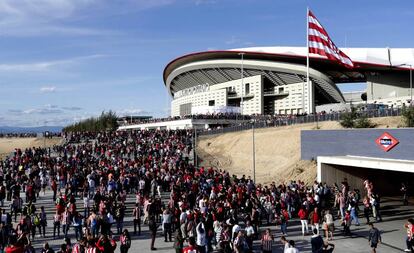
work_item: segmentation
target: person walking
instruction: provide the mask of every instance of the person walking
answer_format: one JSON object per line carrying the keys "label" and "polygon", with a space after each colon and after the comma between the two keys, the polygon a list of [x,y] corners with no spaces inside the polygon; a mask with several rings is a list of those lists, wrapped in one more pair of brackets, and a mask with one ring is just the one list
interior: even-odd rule
{"label": "person walking", "polygon": [[183,251],[184,237],[183,239],[182,233],[180,229],[178,229],[177,228],[175,237],[174,248],[176,253],[182,253]]}
{"label": "person walking", "polygon": [[351,224],[351,216],[349,211],[348,210],[345,212],[345,216],[342,221],[344,228],[344,235],[346,236],[350,236],[351,234],[350,228]]}
{"label": "person walking", "polygon": [[286,209],[282,209],[280,216],[280,226],[281,232],[283,236],[287,236],[287,226],[289,218],[289,214],[287,210]]}
{"label": "person walking", "polygon": [[357,202],[355,200],[351,200],[349,206],[348,210],[350,210],[351,222],[352,224],[352,221],[355,221],[355,225],[358,226],[360,226],[360,223],[358,218],[357,209]]}
{"label": "person walking", "polygon": [[139,203],[136,203],[136,204],[133,211],[133,216],[134,230],[134,234],[137,234],[137,226],[138,228],[138,235],[141,235],[141,215],[142,213],[141,208]]}
{"label": "person walking", "polygon": [[407,234],[406,241],[406,249],[403,251],[408,252],[413,252],[414,236],[414,219],[410,218],[410,220],[409,218],[404,226],[406,229]]}
{"label": "person walking", "polygon": [[381,243],[381,235],[379,230],[376,227],[375,228],[373,223],[369,223],[370,230],[369,231],[369,236],[368,241],[370,246],[372,250],[371,252],[374,253],[376,253],[376,250],[378,243]]}
{"label": "person walking", "polygon": [[302,232],[302,236],[304,236],[309,232],[308,223],[308,217],[307,212],[305,206],[301,206],[303,207],[299,210],[298,215],[300,219],[301,223]]}
{"label": "person walking", "polygon": [[44,206],[41,206],[41,211],[39,215],[40,219],[40,226],[42,229],[42,230],[41,232],[39,228],[39,234],[43,235],[44,238],[46,233],[45,230],[46,232],[47,220],[47,216],[45,211]]}
{"label": "person walking", "polygon": [[284,253],[300,253],[298,249],[296,248],[295,247],[295,242],[292,240],[291,239],[288,243],[288,248],[286,248]]}
{"label": "person walking", "polygon": [[[169,239],[170,242],[172,242],[172,232],[171,227],[172,215],[169,209],[170,208],[166,208],[163,212],[162,217],[162,223],[164,234],[164,235],[165,242],[169,241],[166,239]],[[168,238],[167,237],[168,234]]]}
{"label": "person walking", "polygon": [[329,210],[326,210],[326,212],[324,216],[324,225],[325,237],[328,241],[333,240],[333,233],[335,229],[334,223],[334,219],[332,215]]}
{"label": "person walking", "polygon": [[311,228],[312,232],[315,228],[317,230],[317,234],[319,234],[319,225],[321,218],[320,220],[320,215],[317,207],[315,207],[313,211],[309,214],[309,218],[311,226]]}
{"label": "person walking", "polygon": [[312,230],[313,234],[311,238],[311,243],[312,253],[322,253],[323,248],[324,244],[324,242],[322,238],[319,234],[319,231],[315,228]]}
{"label": "person walking", "polygon": [[68,208],[66,208],[62,215],[61,222],[62,227],[63,231],[62,231],[64,235],[64,236],[66,239],[67,235],[71,221],[70,220],[70,215],[67,209]]}
{"label": "person walking", "polygon": [[204,223],[201,220],[196,227],[196,242],[198,249],[200,253],[205,253],[206,251],[206,232]]}
{"label": "person walking", "polygon": [[189,237],[188,242],[189,245],[188,246],[184,248],[183,253],[200,253],[200,252],[197,247],[196,245],[195,238],[193,237]]}
{"label": "person walking", "polygon": [[58,238],[60,237],[60,233],[61,219],[62,218],[58,211],[59,210],[57,210],[54,216],[53,221],[53,239],[55,239],[57,233]]}
{"label": "person walking", "polygon": [[364,210],[364,215],[366,219],[366,223],[369,224],[370,222],[371,205],[370,200],[368,196],[366,196],[366,198],[365,196],[363,200]]}
{"label": "person walking", "polygon": [[405,183],[401,183],[401,187],[400,190],[402,194],[403,205],[408,205],[408,189]]}
{"label": "person walking", "polygon": [[123,253],[127,253],[129,249],[131,246],[131,238],[128,230],[126,229],[125,228],[120,236],[120,252]]}
{"label": "person walking", "polygon": [[262,252],[265,253],[270,253],[272,252],[272,248],[274,240],[274,238],[271,233],[271,231],[270,229],[266,229],[266,231],[264,235],[262,236],[261,243]]}
{"label": "person walking", "polygon": [[151,251],[156,250],[156,248],[154,247],[158,226],[153,215],[152,214],[149,218],[149,220],[148,224],[151,235],[151,243],[150,247]]}

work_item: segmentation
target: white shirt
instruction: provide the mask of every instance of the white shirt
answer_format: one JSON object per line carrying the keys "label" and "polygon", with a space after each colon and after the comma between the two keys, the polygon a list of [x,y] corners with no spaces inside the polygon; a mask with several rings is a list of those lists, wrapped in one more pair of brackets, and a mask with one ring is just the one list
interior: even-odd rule
{"label": "white shirt", "polygon": [[245,228],[247,236],[251,236],[251,235],[255,234],[253,226],[249,226]]}
{"label": "white shirt", "polygon": [[142,190],[145,188],[145,181],[141,179],[139,182],[139,189]]}
{"label": "white shirt", "polygon": [[184,223],[187,221],[187,214],[184,212],[183,211],[180,215],[180,220],[183,224]]}
{"label": "white shirt", "polygon": [[241,227],[237,224],[236,223],[233,227],[232,231],[232,235],[234,235],[234,234],[239,232],[241,229]]}
{"label": "white shirt", "polygon": [[[196,240],[196,244],[200,246],[205,246],[206,242],[206,233],[204,225],[201,223],[199,223],[196,228],[197,237]],[[199,232],[199,227],[200,227],[205,231],[202,233]]]}
{"label": "white shirt", "polygon": [[95,181],[93,179],[89,179],[88,181],[90,189],[91,188],[95,188]]}
{"label": "white shirt", "polygon": [[89,199],[87,196],[83,198],[84,206],[85,207],[90,207],[89,203]]}
{"label": "white shirt", "polygon": [[7,221],[7,215],[6,214],[2,214],[1,217],[1,222],[5,223],[6,225]]}
{"label": "white shirt", "polygon": [[300,253],[298,249],[294,248],[287,248],[284,253]]}

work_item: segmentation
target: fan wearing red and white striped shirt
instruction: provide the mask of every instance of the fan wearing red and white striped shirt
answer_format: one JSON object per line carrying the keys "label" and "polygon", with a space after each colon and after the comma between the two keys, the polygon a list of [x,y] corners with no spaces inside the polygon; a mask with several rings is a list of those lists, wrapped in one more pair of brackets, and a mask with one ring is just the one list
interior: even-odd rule
{"label": "fan wearing red and white striped shirt", "polygon": [[262,252],[265,253],[270,253],[272,252],[272,248],[274,239],[272,235],[271,236],[271,231],[270,229],[266,229],[266,231],[264,235],[263,234],[261,242],[262,248]]}
{"label": "fan wearing red and white striped shirt", "polygon": [[86,247],[85,253],[97,253],[97,249],[94,241],[93,240],[89,240],[87,244],[87,249]]}
{"label": "fan wearing red and white striped shirt", "polygon": [[349,68],[353,68],[354,66],[352,60],[335,45],[329,36],[327,32],[323,27],[314,14],[309,10],[308,13],[308,43],[309,43],[308,47],[309,53],[317,54],[325,57],[331,60],[335,61]]}

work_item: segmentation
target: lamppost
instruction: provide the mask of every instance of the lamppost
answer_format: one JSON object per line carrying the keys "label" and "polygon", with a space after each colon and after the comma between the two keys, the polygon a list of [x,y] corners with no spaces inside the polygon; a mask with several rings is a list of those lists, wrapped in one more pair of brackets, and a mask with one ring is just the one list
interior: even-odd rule
{"label": "lamppost", "polygon": [[252,158],[253,162],[252,160],[253,170],[253,182],[256,183],[256,179],[255,166],[255,155],[256,157],[255,151],[256,153],[255,146],[255,120],[253,120],[251,121],[252,129]]}
{"label": "lamppost", "polygon": [[237,54],[241,56],[241,96],[240,109],[240,113],[242,117],[242,119],[244,119],[243,114],[243,106],[244,84],[244,52],[239,52],[241,53]]}

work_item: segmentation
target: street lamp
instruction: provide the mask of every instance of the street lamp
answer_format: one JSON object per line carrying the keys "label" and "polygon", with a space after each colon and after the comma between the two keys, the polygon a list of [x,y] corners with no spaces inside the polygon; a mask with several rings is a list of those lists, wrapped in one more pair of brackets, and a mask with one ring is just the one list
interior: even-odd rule
{"label": "street lamp", "polygon": [[253,162],[252,160],[253,170],[253,182],[256,183],[256,179],[255,166],[255,158],[256,154],[254,153],[256,152],[255,147],[255,120],[251,120],[252,128],[252,158]]}
{"label": "street lamp", "polygon": [[243,120],[243,106],[244,84],[244,55],[245,53],[243,52],[239,52],[241,53],[237,54],[241,56],[241,98],[240,109],[240,113]]}

